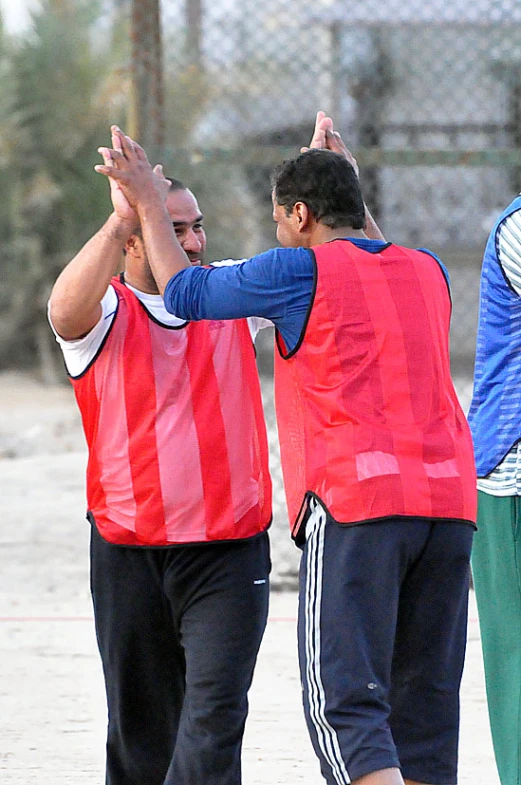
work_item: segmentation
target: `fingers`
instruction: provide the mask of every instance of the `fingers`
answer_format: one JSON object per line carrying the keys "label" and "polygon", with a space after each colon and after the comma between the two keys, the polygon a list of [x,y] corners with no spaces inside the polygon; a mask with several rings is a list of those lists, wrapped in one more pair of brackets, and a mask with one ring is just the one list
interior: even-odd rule
{"label": "fingers", "polygon": [[338,132],[328,130],[325,135],[327,148],[332,151],[341,154],[350,163],[354,170],[358,178],[359,175],[359,168],[356,160],[350,151],[346,146]]}
{"label": "fingers", "polygon": [[132,142],[129,137],[126,138],[133,143],[134,152],[139,160],[146,161],[147,157],[145,152],[143,148],[136,142]]}
{"label": "fingers", "polygon": [[123,154],[122,146],[120,137],[120,133],[116,132],[120,130],[115,126],[111,126],[111,141],[113,149],[117,151],[122,154]]}
{"label": "fingers", "polygon": [[326,145],[325,132],[333,129],[333,122],[331,118],[327,116],[324,111],[318,111],[316,117],[314,132],[308,149],[323,149]]}
{"label": "fingers", "polygon": [[343,152],[347,150],[347,149],[339,133],[334,131],[327,130],[325,133],[326,141],[328,148],[334,151],[339,152]]}
{"label": "fingers", "polygon": [[333,131],[333,123],[332,118],[328,116],[322,111],[318,111],[316,117],[315,127],[309,147],[301,147],[299,152],[304,153],[312,149],[324,149],[329,148],[327,141],[327,136],[331,134],[336,134],[338,133]]}
{"label": "fingers", "polygon": [[325,113],[322,111],[318,111],[316,117],[315,125],[311,141],[308,149],[320,149],[324,147],[325,141],[324,132],[321,126],[321,124],[325,117]]}
{"label": "fingers", "polygon": [[111,136],[114,150],[120,153],[129,160],[135,155],[140,160],[147,160],[145,152],[141,146],[130,137],[124,133],[119,127],[115,125],[111,127]]}
{"label": "fingers", "polygon": [[321,132],[326,133],[324,132],[329,131],[333,132],[333,122],[331,118],[329,117],[324,116],[318,125],[318,128]]}
{"label": "fingers", "polygon": [[345,157],[352,166],[357,176],[359,176],[359,169],[356,160],[343,141],[339,132],[335,131],[332,118],[328,116],[322,111],[318,111],[316,117],[315,127],[309,147],[301,147],[299,152],[303,153],[307,152],[311,149],[327,149]]}
{"label": "fingers", "polygon": [[158,164],[154,166],[153,170],[154,174],[166,185],[167,183],[169,188],[170,188],[172,184],[171,180],[165,177],[163,170],[163,166],[160,164]]}
{"label": "fingers", "polygon": [[100,153],[103,159],[104,165],[112,167],[114,164],[112,156],[112,150],[106,147],[102,147],[98,148],[98,153]]}
{"label": "fingers", "polygon": [[[103,164],[93,168],[97,171],[106,175],[105,168],[108,168],[113,171],[120,170],[125,167],[120,166],[127,160],[119,151],[104,147],[102,147],[97,149],[103,158]],[[113,177],[111,181],[115,181]]]}
{"label": "fingers", "polygon": [[114,149],[126,158],[133,155],[134,151],[133,147],[132,140],[123,133],[119,127],[115,125],[111,127],[111,133]]}
{"label": "fingers", "polygon": [[[115,187],[125,191],[125,195],[128,201],[129,197],[126,191],[130,188],[144,188],[150,185],[149,178],[152,171],[145,152],[141,146],[120,130],[119,126],[113,125],[111,129],[111,137],[113,148],[103,147],[97,148],[103,159],[103,163],[94,167],[95,171],[110,178],[112,192]],[[170,183],[162,174],[161,166],[159,177],[170,187]],[[137,200],[136,192],[134,196]]]}
{"label": "fingers", "polygon": [[119,170],[115,169],[113,165],[108,165],[104,164],[94,166],[94,170],[99,173],[103,174],[116,181],[121,181],[125,179],[125,174]]}
{"label": "fingers", "polygon": [[342,151],[346,149],[342,139],[339,133],[326,128],[325,132],[325,136],[326,142],[328,149],[338,152]]}

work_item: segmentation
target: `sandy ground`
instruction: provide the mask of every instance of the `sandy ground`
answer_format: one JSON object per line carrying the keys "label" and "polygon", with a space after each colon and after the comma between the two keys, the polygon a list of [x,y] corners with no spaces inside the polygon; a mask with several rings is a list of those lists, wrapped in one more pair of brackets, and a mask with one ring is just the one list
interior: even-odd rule
{"label": "sandy ground", "polygon": [[[87,553],[88,527],[84,520],[83,474],[85,463],[84,443],[69,388],[41,388],[29,378],[4,373],[0,378],[0,548],[2,555],[0,582],[0,783],[6,785],[100,785],[103,781],[103,754],[105,723],[104,691],[94,634],[89,594]],[[244,785],[318,785],[322,780],[304,727],[296,659],[296,594],[286,588],[272,593],[270,620],[262,646],[251,696],[251,708],[244,746]],[[478,622],[474,599],[471,593],[467,657],[462,688],[462,718],[460,760],[460,785],[499,785],[492,751],[485,698]],[[288,556],[287,533],[279,526],[274,541],[275,584],[282,588],[294,583],[295,555]]]}

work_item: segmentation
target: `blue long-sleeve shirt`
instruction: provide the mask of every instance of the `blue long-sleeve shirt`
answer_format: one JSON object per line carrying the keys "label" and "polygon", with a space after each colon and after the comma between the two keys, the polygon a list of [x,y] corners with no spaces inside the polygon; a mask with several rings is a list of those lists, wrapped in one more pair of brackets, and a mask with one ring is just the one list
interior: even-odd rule
{"label": "blue long-sleeve shirt", "polygon": [[[305,248],[274,248],[237,265],[222,267],[195,267],[187,268],[172,277],[165,288],[164,299],[166,309],[181,318],[194,321],[204,319],[230,319],[258,316],[271,320],[280,332],[288,352],[297,345],[305,325],[314,287],[314,263],[312,251]],[[377,253],[389,244],[379,240],[345,238],[349,242],[371,253]]]}

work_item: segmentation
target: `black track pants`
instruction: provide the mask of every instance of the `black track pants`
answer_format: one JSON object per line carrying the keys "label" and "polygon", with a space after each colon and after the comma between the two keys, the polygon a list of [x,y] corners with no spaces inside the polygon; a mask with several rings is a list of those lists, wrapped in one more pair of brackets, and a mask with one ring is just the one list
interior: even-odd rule
{"label": "black track pants", "polygon": [[270,563],[268,534],[239,542],[158,549],[114,546],[104,541],[93,526],[91,544],[91,583],[98,643],[104,671],[108,706],[107,785],[239,785],[241,781],[241,746],[248,706],[247,695],[267,619]]}

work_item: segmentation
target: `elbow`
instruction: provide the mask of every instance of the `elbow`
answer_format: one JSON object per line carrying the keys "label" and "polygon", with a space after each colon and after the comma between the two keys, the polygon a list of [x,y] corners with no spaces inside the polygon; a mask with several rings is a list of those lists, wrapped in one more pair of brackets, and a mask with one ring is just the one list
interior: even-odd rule
{"label": "elbow", "polygon": [[52,293],[49,301],[48,310],[48,316],[51,324],[58,336],[67,341],[76,340],[87,335],[97,322],[101,313],[101,305],[96,309],[96,313],[82,313],[70,299],[58,296]]}
{"label": "elbow", "polygon": [[164,305],[167,312],[180,318],[184,318],[180,312],[182,310],[180,301],[181,299],[175,288],[172,285],[174,278],[173,276],[164,287],[158,286],[160,293],[163,298]]}
{"label": "elbow", "polygon": [[169,297],[165,297],[164,292],[163,295],[163,300],[165,308],[166,311],[171,314],[174,315],[178,316],[179,315],[173,307],[172,299]]}
{"label": "elbow", "polygon": [[64,337],[62,334],[66,328],[70,320],[70,307],[64,298],[61,298],[52,291],[48,305],[48,316],[51,323],[55,330],[60,336]]}
{"label": "elbow", "polygon": [[65,340],[72,340],[77,337],[74,324],[74,316],[68,303],[57,297],[51,296],[48,308],[48,316],[53,328],[58,335]]}

